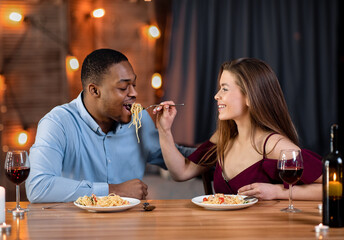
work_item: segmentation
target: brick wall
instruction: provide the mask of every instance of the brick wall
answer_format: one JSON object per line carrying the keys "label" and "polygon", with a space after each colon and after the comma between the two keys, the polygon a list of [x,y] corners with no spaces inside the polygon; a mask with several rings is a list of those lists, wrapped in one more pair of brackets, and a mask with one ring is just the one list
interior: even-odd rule
{"label": "brick wall", "polygon": [[[90,0],[72,0],[68,1],[58,0],[1,0],[0,5],[0,70],[5,77],[6,88],[0,106],[1,149],[2,154],[0,164],[0,185],[7,187],[7,200],[14,201],[14,184],[8,182],[3,173],[3,166],[6,149],[24,149],[28,150],[33,143],[38,121],[55,106],[68,102],[77,96],[81,92],[80,70],[66,73],[65,64],[65,57],[69,51],[78,58],[80,65],[87,54],[98,48],[112,48],[123,52],[129,59],[138,77],[137,83],[138,101],[146,106],[155,102],[154,90],[150,86],[150,78],[154,70],[155,42],[144,35],[142,31],[143,27],[154,19],[153,3],[140,0],[135,1],[113,0],[94,1]],[[21,10],[24,16],[29,16],[36,26],[29,22],[12,25],[6,19],[9,11],[15,8]],[[15,136],[24,125],[29,134],[28,143],[24,146],[17,146]],[[107,14],[101,19],[88,18],[87,14],[96,7],[103,7]],[[22,189],[22,194],[26,193]]]}

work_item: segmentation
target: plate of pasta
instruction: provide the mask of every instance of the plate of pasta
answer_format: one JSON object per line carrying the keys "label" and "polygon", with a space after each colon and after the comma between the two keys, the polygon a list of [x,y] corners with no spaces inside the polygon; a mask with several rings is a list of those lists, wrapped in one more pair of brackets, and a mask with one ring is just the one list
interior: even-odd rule
{"label": "plate of pasta", "polygon": [[231,195],[219,194],[215,194],[213,195],[205,195],[196,197],[192,199],[193,203],[206,209],[213,210],[229,210],[240,209],[252,206],[253,205],[258,202],[258,199],[254,199],[249,201],[244,200],[245,195]]}
{"label": "plate of pasta", "polygon": [[140,203],[140,200],[134,198],[122,197],[118,196],[120,195],[111,194],[107,196],[97,196],[93,194],[90,196],[79,197],[74,203],[74,205],[82,209],[86,210],[90,212],[113,212],[124,211],[124,210],[132,208]]}

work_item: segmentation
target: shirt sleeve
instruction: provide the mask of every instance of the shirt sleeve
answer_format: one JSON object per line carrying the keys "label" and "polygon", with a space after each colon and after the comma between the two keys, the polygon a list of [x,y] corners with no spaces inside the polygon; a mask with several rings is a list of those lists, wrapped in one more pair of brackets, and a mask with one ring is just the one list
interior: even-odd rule
{"label": "shirt sleeve", "polygon": [[62,176],[62,172],[64,157],[64,152],[67,142],[63,127],[58,123],[48,118],[43,118],[38,125],[35,143],[30,150],[29,158],[30,166],[30,173],[25,185],[26,185],[26,193],[29,201],[33,203],[40,202],[66,202],[73,201],[81,196],[88,195],[93,193],[97,195],[108,195],[108,183],[95,183],[85,180],[79,181],[68,178]]}

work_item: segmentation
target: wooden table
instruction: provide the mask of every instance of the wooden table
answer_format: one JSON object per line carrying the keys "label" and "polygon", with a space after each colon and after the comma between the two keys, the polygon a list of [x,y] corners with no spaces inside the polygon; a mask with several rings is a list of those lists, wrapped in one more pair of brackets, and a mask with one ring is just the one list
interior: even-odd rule
{"label": "wooden table", "polygon": [[[219,211],[207,210],[195,205],[188,199],[186,200],[149,200],[150,204],[155,205],[156,209],[150,212],[144,212],[140,204],[131,209],[122,212],[104,213],[93,213],[77,208],[71,203],[62,203],[50,209],[41,210],[43,206],[48,206],[53,204],[30,204],[26,202],[21,203],[21,207],[27,207],[31,210],[25,214],[24,219],[14,218],[10,213],[6,213],[6,223],[12,225],[11,235],[3,236],[3,239],[124,239],[159,239],[164,240],[175,239],[179,240],[188,239],[344,239],[344,228],[330,228],[326,235],[315,234],[314,227],[321,222],[321,215],[318,209],[319,201],[295,201],[294,205],[303,212],[293,214],[281,212],[280,209],[288,205],[288,201],[261,201],[251,207],[239,210]],[[8,202],[5,207],[10,208],[15,206],[15,202]]]}

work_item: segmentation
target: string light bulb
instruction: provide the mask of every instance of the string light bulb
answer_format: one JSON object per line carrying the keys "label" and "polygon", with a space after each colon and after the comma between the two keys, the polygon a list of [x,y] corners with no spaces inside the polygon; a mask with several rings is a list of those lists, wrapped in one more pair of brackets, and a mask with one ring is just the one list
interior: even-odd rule
{"label": "string light bulb", "polygon": [[105,14],[105,10],[102,8],[97,8],[99,9],[95,9],[94,12],[93,10],[91,16],[94,18],[100,18],[104,16]]}
{"label": "string light bulb", "polygon": [[17,140],[18,144],[22,146],[23,145],[25,145],[28,141],[28,135],[27,131],[23,130],[24,131],[19,132]]}
{"label": "string light bulb", "polygon": [[154,73],[152,76],[151,84],[154,89],[158,89],[161,88],[162,84],[162,78],[160,74],[158,73]]}
{"label": "string light bulb", "polygon": [[21,14],[18,12],[11,12],[9,15],[9,19],[14,22],[19,22],[23,19],[22,14]]}
{"label": "string light bulb", "polygon": [[69,69],[71,71],[75,71],[79,69],[79,62],[75,56],[67,56],[66,61],[67,69]]}
{"label": "string light bulb", "polygon": [[154,25],[150,25],[148,29],[148,32],[151,37],[156,39],[160,37],[160,31],[158,27]]}

